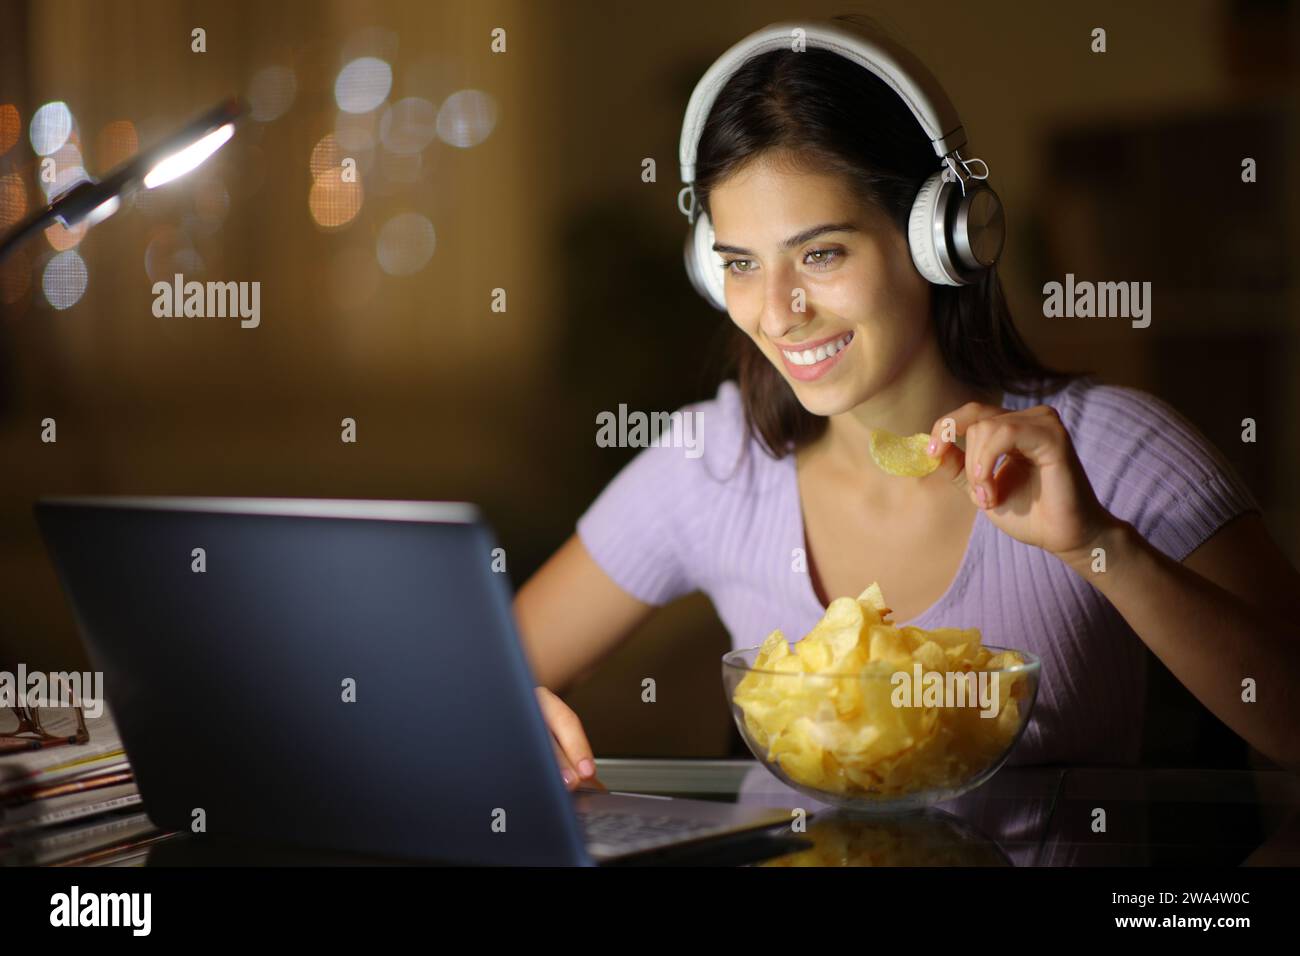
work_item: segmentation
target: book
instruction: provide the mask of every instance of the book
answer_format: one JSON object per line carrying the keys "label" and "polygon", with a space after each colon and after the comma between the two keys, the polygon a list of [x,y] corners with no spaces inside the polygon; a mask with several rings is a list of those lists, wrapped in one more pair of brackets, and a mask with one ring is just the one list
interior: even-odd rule
{"label": "book", "polygon": [[83,858],[97,850],[112,847],[116,848],[142,837],[160,834],[146,814],[136,808],[125,808],[92,818],[59,825],[26,830],[16,835],[9,846],[0,850],[0,864],[11,866],[39,866],[56,864]]}
{"label": "book", "polygon": [[[0,806],[0,843],[22,831],[47,826],[57,825],[102,814],[121,808],[139,805],[142,800],[132,778],[127,774],[128,781],[94,787],[80,792],[72,792],[57,796],[38,798],[16,805]],[[109,780],[116,780],[121,775],[110,775]]]}
{"label": "book", "polygon": [[[116,725],[106,704],[98,716],[85,716],[90,738],[86,744],[67,744],[0,754],[0,804],[37,788],[129,767]],[[41,712],[46,731],[56,735],[73,734],[76,729],[76,716],[72,708],[57,708]]]}

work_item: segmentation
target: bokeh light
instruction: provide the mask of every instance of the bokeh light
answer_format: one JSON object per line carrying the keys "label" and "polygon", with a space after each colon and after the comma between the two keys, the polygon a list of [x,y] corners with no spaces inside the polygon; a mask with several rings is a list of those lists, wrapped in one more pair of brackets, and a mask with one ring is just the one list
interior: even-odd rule
{"label": "bokeh light", "polygon": [[30,138],[34,151],[42,157],[57,151],[66,143],[73,128],[73,118],[67,104],[60,100],[42,105],[33,116],[30,128]]}
{"label": "bokeh light", "polygon": [[[58,150],[47,156],[37,164],[38,174],[37,178],[42,190],[48,199],[54,199],[66,192],[79,182],[91,179],[84,167],[81,151],[76,142],[68,140]],[[42,168],[49,161],[53,162],[54,181],[48,181]]]}
{"label": "bokeh light", "polygon": [[76,250],[67,250],[54,255],[46,264],[42,277],[42,290],[49,304],[59,310],[68,309],[80,300],[86,289],[88,281],[88,272],[84,261]]}
{"label": "bokeh light", "polygon": [[453,93],[444,102],[438,113],[436,124],[438,136],[447,144],[461,148],[468,148],[480,144],[492,133],[497,121],[498,111],[495,99],[484,91],[469,89]]}
{"label": "bokeh light", "polygon": [[375,110],[387,97],[392,87],[392,71],[388,63],[376,57],[364,56],[353,60],[342,68],[335,82],[335,98],[339,108],[348,113],[365,113]]}
{"label": "bokeh light", "polygon": [[250,82],[247,96],[250,106],[250,117],[259,122],[269,122],[278,118],[288,111],[295,98],[297,90],[297,80],[294,71],[287,66],[273,65],[264,68],[256,73]]}
{"label": "bokeh light", "polygon": [[364,203],[365,193],[360,177],[360,165],[348,182],[344,180],[342,162],[345,157],[333,132],[322,137],[313,148],[309,162],[313,183],[309,191],[308,202],[309,211],[316,224],[326,230],[338,229],[354,220]]}
{"label": "bokeh light", "polygon": [[16,144],[21,134],[21,116],[15,104],[0,104],[0,156],[4,155]]}
{"label": "bokeh light", "polygon": [[27,211],[27,189],[22,177],[18,172],[11,172],[0,177],[0,229],[8,229],[22,220]]}
{"label": "bokeh light", "polygon": [[322,137],[313,148],[310,159],[309,164],[313,181],[330,170],[340,168],[343,156],[335,134],[329,133]]}
{"label": "bokeh light", "polygon": [[336,118],[334,133],[340,149],[348,154],[371,151],[375,149],[378,137],[378,118],[375,113],[355,114],[340,111]]}
{"label": "bokeh light", "polygon": [[396,62],[400,46],[400,37],[396,31],[382,25],[374,24],[352,32],[343,43],[340,62],[346,63],[365,56],[373,57],[389,62]]}
{"label": "bokeh light", "polygon": [[359,172],[369,174],[374,167],[376,155],[378,120],[377,113],[359,114],[352,114],[337,111],[333,138],[338,150],[338,162],[347,157],[354,161]]}
{"label": "bokeh light", "polygon": [[437,134],[437,110],[431,101],[416,97],[409,97],[398,101],[384,110],[379,126],[379,134],[384,147],[391,152],[399,154],[409,154],[418,153],[430,144]]}
{"label": "bokeh light", "polygon": [[57,222],[46,228],[45,233],[46,238],[53,249],[60,251],[71,249],[78,245],[89,227],[84,220],[70,229]]}
{"label": "bokeh light", "polygon": [[361,209],[364,199],[363,187],[359,178],[352,181],[343,181],[341,169],[336,167],[325,171],[313,181],[309,194],[308,203],[311,216],[318,226],[327,229],[337,229],[351,222]]}
{"label": "bokeh light", "polygon": [[395,215],[381,227],[376,242],[376,256],[381,268],[390,275],[397,276],[410,275],[422,269],[432,256],[435,249],[435,234],[433,225],[425,216],[412,212]]}

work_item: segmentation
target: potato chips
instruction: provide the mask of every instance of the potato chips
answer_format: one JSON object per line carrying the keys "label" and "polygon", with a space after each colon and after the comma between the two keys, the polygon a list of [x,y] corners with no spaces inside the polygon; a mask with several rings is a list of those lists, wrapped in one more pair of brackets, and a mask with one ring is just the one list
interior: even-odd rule
{"label": "potato chips", "polygon": [[[1028,673],[1002,670],[1025,662],[1014,650],[995,654],[983,646],[978,629],[895,627],[878,585],[873,584],[856,599],[845,597],[832,602],[810,634],[790,647],[779,629],[767,636],[749,672],[737,684],[733,697],[757,753],[759,748],[795,782],[825,792],[846,796],[885,797],[959,786],[997,761],[1017,736],[1034,687]],[[983,670],[985,687],[996,687],[994,716],[982,716],[980,707],[915,702],[898,707],[895,690],[902,682],[897,674],[933,673],[972,683]]]}
{"label": "potato chips", "polygon": [[869,450],[874,461],[886,473],[897,476],[922,477],[931,473],[939,466],[940,459],[932,457],[926,452],[931,436],[926,432],[904,437],[879,429],[872,431],[869,443]]}

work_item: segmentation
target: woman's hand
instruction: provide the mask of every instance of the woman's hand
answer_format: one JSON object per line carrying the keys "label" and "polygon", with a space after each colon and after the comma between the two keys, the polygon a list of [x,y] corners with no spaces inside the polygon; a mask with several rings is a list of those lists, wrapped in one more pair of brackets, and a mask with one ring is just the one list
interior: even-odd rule
{"label": "woman's hand", "polygon": [[[1121,523],[1101,506],[1082,468],[1069,435],[1054,408],[1045,404],[1018,411],[973,401],[938,419],[932,427],[930,455],[941,458],[940,470],[963,489],[996,527],[1019,541],[1041,548],[1065,560],[1090,552],[1101,533]],[[965,437],[965,452],[944,438]],[[993,468],[999,457],[1006,455],[995,475]]]}
{"label": "woman's hand", "polygon": [[558,764],[567,789],[571,791],[580,786],[602,790],[608,789],[597,777],[593,754],[579,719],[572,709],[556,695],[543,685],[535,688],[540,709],[551,734]]}

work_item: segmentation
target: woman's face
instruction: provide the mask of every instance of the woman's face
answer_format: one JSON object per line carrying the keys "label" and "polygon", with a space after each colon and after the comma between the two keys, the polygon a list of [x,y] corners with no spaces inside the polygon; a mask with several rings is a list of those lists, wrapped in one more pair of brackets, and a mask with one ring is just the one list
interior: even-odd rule
{"label": "woman's face", "polygon": [[811,413],[826,416],[842,413],[864,402],[894,381],[929,335],[930,284],[915,270],[905,236],[879,207],[858,202],[838,176],[790,171],[762,156],[714,188],[709,199],[717,250],[724,260],[725,294],[729,316],[757,345],[789,383],[802,405]]}

